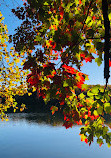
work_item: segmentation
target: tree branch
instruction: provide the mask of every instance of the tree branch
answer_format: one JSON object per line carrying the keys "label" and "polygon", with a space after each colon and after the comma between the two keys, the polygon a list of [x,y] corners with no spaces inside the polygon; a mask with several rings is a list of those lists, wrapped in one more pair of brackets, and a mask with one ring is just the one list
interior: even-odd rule
{"label": "tree branch", "polygon": [[105,33],[105,38],[104,53],[105,51],[104,58],[104,77],[106,80],[106,88],[107,86],[108,80],[110,76],[109,73],[110,73],[109,68],[109,60],[110,54],[109,56],[110,44],[110,22],[108,16],[108,5],[107,0],[102,0],[102,8],[104,21]]}
{"label": "tree branch", "polygon": [[89,13],[89,11],[93,2],[93,0],[91,0],[87,11],[87,14],[84,20],[83,25],[81,29],[82,30],[83,30],[85,23]]}

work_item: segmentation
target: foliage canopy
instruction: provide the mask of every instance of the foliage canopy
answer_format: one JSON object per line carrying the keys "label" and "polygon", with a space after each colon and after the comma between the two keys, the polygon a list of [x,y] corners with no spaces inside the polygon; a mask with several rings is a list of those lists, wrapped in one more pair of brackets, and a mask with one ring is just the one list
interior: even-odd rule
{"label": "foliage canopy", "polygon": [[[5,41],[8,40],[6,25],[3,25],[2,20],[2,14],[0,19],[1,19],[0,27],[1,31],[0,35],[1,49],[1,56],[0,60],[2,63],[6,62],[7,64],[2,64],[0,79],[2,83],[1,87],[0,96],[5,97],[6,99],[5,104],[0,104],[1,108],[1,117],[4,119],[5,111],[13,105],[15,111],[17,106],[13,96],[18,94],[22,95],[27,92],[27,87],[32,89],[32,91],[37,91],[37,96],[43,98],[46,103],[51,99],[58,99],[60,103],[59,109],[63,109],[64,119],[64,126],[67,128],[71,127],[75,123],[82,126],[83,119],[86,125],[80,129],[81,140],[84,141],[90,145],[93,140],[93,137],[97,136],[97,143],[102,144],[104,138],[110,147],[111,143],[111,133],[108,133],[108,128],[104,124],[104,114],[111,114],[111,109],[110,100],[111,94],[111,90],[97,85],[89,89],[87,85],[83,83],[88,79],[88,75],[81,72],[81,68],[83,65],[83,61],[90,62],[94,59],[99,67],[103,61],[102,56],[104,52],[104,39],[106,40],[104,20],[102,10],[102,4],[104,0],[53,0],[37,0],[27,0],[22,8],[21,6],[11,10],[17,17],[23,21],[20,27],[16,28],[16,34],[9,37],[9,42],[13,41],[14,47],[7,53]],[[110,23],[111,23],[111,5],[109,0],[108,3],[108,8],[107,12]],[[58,110],[58,106],[52,105],[51,110],[53,115]],[[76,90],[78,87],[82,92],[76,95]],[[19,68],[18,63],[21,62],[22,68]],[[22,105],[21,110],[25,108],[25,105]],[[108,69],[109,67],[109,56],[108,58]],[[27,69],[30,73],[27,76]],[[110,37],[108,37],[108,38],[110,42]],[[18,81],[20,85],[17,84]]]}

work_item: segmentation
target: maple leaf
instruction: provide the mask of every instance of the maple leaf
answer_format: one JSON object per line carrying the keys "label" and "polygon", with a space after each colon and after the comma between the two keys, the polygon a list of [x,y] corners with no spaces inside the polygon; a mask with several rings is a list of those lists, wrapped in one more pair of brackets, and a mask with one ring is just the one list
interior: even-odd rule
{"label": "maple leaf", "polygon": [[78,72],[77,70],[70,66],[68,66],[64,64],[63,66],[62,64],[63,69],[64,67],[65,69],[68,73],[75,74]]}
{"label": "maple leaf", "polygon": [[82,57],[84,59],[85,58],[85,54],[82,54],[81,52],[80,57]]}
{"label": "maple leaf", "polygon": [[92,59],[96,59],[92,56],[88,56],[90,57],[85,57],[86,64],[88,62],[92,62]]}
{"label": "maple leaf", "polygon": [[79,5],[83,3],[81,2],[83,1],[79,0]]}
{"label": "maple leaf", "polygon": [[98,147],[101,147],[103,143],[102,143],[98,145],[100,146]]}
{"label": "maple leaf", "polygon": [[53,106],[49,109],[52,111],[52,115],[56,112],[54,111],[58,111],[58,107],[54,106]]}
{"label": "maple leaf", "polygon": [[86,137],[85,141],[86,145],[88,143],[88,139]]}
{"label": "maple leaf", "polygon": [[70,127],[72,128],[73,124],[72,122],[68,123],[70,122],[66,122],[62,125],[66,127],[66,129]]}
{"label": "maple leaf", "polygon": [[62,101],[61,100],[60,105],[64,105],[64,103],[66,102]]}
{"label": "maple leaf", "polygon": [[95,16],[92,17],[93,21],[97,18]]}

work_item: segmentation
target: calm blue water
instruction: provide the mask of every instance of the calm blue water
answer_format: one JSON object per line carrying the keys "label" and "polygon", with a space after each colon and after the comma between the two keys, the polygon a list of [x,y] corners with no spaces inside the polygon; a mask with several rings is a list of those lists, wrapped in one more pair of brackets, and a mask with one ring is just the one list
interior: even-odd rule
{"label": "calm blue water", "polygon": [[[63,158],[92,158],[97,157],[101,158],[110,157],[111,155],[111,148],[107,148],[107,143],[100,147],[97,143],[96,145],[96,139],[95,141],[90,147],[86,144],[85,143],[80,141],[79,130],[80,126],[75,126],[72,128],[66,130],[64,126],[63,128],[61,121],[58,126],[53,126],[49,123],[45,123],[48,122],[48,118],[46,122],[46,116],[42,114],[42,118],[40,119],[39,120],[40,114],[36,117],[37,114],[30,114],[30,116],[23,114],[16,114],[12,116],[9,117],[11,117],[9,122],[0,122],[0,158]],[[34,118],[36,119],[31,119]]]}

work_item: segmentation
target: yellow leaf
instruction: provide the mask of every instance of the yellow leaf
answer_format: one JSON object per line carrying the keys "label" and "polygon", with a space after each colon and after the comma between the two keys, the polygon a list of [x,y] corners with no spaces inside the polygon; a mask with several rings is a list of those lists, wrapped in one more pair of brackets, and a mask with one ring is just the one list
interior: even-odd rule
{"label": "yellow leaf", "polygon": [[29,96],[33,94],[29,92],[28,95]]}
{"label": "yellow leaf", "polygon": [[16,109],[14,109],[14,114],[16,111]]}
{"label": "yellow leaf", "polygon": [[109,20],[111,20],[111,13],[109,13]]}
{"label": "yellow leaf", "polygon": [[33,92],[37,91],[36,90],[36,88],[35,87],[31,87],[33,88]]}
{"label": "yellow leaf", "polygon": [[81,141],[85,141],[86,137],[84,134],[80,134],[81,138]]}
{"label": "yellow leaf", "polygon": [[14,50],[14,47],[9,48],[12,50]]}
{"label": "yellow leaf", "polygon": [[22,103],[21,107],[24,108],[26,108],[26,105]]}
{"label": "yellow leaf", "polygon": [[24,109],[22,108],[20,108],[21,113]]}
{"label": "yellow leaf", "polygon": [[21,67],[24,63],[25,62],[21,62]]}
{"label": "yellow leaf", "polygon": [[9,62],[9,66],[13,66],[14,64],[14,62],[10,63]]}
{"label": "yellow leaf", "polygon": [[12,97],[8,99],[10,100],[8,101],[13,102],[13,98]]}
{"label": "yellow leaf", "polygon": [[20,59],[16,59],[16,61],[14,62],[19,63],[20,61]]}
{"label": "yellow leaf", "polygon": [[5,121],[9,121],[8,117],[7,119],[6,117]]}
{"label": "yellow leaf", "polygon": [[0,13],[0,17],[2,17],[1,11]]}

